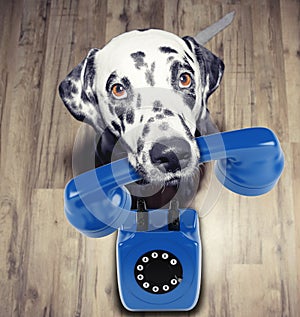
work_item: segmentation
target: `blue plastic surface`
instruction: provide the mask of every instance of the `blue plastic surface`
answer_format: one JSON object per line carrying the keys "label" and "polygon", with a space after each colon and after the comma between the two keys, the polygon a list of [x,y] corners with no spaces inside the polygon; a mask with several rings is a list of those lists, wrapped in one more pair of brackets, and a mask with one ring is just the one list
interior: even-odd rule
{"label": "blue plastic surface", "polygon": [[[121,228],[118,235],[117,246],[117,267],[119,292],[122,303],[128,310],[135,311],[165,311],[180,310],[184,311],[192,309],[198,301],[200,289],[201,267],[201,246],[198,217],[196,212],[190,208],[184,211],[180,210],[180,231],[168,231],[168,225],[167,210],[161,210],[149,211],[149,223],[156,223],[159,217],[161,222],[166,225],[156,230],[152,226],[152,231],[142,232],[136,232],[136,223],[129,223]],[[158,249],[175,254],[182,266],[183,272],[182,280],[178,286],[170,292],[163,294],[152,294],[146,291],[136,282],[134,274],[134,268],[138,258],[148,251]]]}
{"label": "blue plastic surface", "polygon": [[128,159],[122,159],[93,170],[84,173],[70,180],[65,189],[65,213],[68,220],[74,227],[82,233],[90,237],[101,237],[109,234],[113,232],[123,224],[129,214],[123,211],[129,211],[131,207],[131,196],[123,185],[134,181],[141,178],[128,163]]}
{"label": "blue plastic surface", "polygon": [[284,165],[284,156],[278,140],[276,136],[270,129],[258,127],[214,134],[197,138],[196,141],[200,150],[200,154],[203,161],[216,160],[215,173],[219,181],[228,189],[240,195],[252,196],[256,196],[264,194],[271,190],[277,182],[282,172]]}
{"label": "blue plastic surface", "polygon": [[[250,196],[263,194],[272,189],[280,177],[284,164],[284,157],[278,139],[270,129],[258,127],[220,133],[196,138],[200,153],[200,162],[216,160],[215,173],[220,182],[226,187],[236,193]],[[132,198],[124,186],[141,178],[129,163],[126,158],[84,173],[74,178],[65,187],[65,213],[70,223],[81,232],[90,237],[101,237],[111,233],[121,226],[132,214],[130,210]]]}

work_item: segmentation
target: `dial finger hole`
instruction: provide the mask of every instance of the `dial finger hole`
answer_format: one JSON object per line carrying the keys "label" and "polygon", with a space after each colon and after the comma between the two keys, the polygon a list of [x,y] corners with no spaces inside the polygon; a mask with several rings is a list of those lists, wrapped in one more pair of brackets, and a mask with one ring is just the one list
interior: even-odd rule
{"label": "dial finger hole", "polygon": [[150,284],[148,282],[144,282],[143,285],[144,288],[146,289],[150,287]]}
{"label": "dial finger hole", "polygon": [[167,285],[163,285],[163,290],[167,292],[168,290],[169,292],[169,286]]}
{"label": "dial finger hole", "polygon": [[172,279],[171,282],[172,285],[177,285],[177,283],[178,283],[176,279]]}
{"label": "dial finger hole", "polygon": [[175,259],[171,259],[170,264],[174,266],[175,265],[177,264],[177,260]]}
{"label": "dial finger hole", "polygon": [[158,257],[158,253],[156,252],[154,252],[151,254],[152,258],[156,259]]}
{"label": "dial finger hole", "polygon": [[169,255],[167,253],[163,253],[162,256],[163,259],[168,259]]}
{"label": "dial finger hole", "polygon": [[142,274],[138,274],[140,275],[137,275],[137,279],[140,281],[141,281],[145,278],[144,277]]}
{"label": "dial finger hole", "polygon": [[143,265],[138,265],[137,268],[138,271],[142,271],[144,269]]}

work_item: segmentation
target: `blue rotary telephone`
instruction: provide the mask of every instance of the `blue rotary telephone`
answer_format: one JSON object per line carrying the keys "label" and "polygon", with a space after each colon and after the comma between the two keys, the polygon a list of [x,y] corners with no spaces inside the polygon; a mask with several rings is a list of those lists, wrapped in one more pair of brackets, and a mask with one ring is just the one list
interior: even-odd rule
{"label": "blue rotary telephone", "polygon": [[[199,296],[201,272],[201,245],[198,215],[194,209],[179,209],[176,200],[172,201],[169,209],[147,210],[142,200],[138,201],[138,210],[131,210],[131,197],[124,185],[137,181],[141,178],[125,158],[84,173],[74,178],[65,186],[65,211],[67,219],[78,230],[87,236],[96,238],[105,236],[118,229],[117,247],[117,270],[119,291],[122,303],[128,310],[137,311],[191,310],[196,304]],[[200,162],[215,161],[215,173],[218,180],[228,189],[239,194],[249,196],[256,196],[266,193],[272,189],[280,177],[284,164],[284,156],[277,138],[273,132],[266,128],[258,127],[220,133],[198,137],[196,141],[200,151]]]}

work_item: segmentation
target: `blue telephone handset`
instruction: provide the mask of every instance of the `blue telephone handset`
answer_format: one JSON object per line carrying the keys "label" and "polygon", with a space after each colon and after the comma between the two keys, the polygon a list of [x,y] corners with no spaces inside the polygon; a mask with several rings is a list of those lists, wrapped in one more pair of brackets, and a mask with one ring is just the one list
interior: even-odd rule
{"label": "blue telephone handset", "polygon": [[[141,213],[131,210],[131,197],[124,185],[140,180],[140,176],[125,158],[84,173],[74,178],[65,187],[65,210],[66,216],[70,223],[81,232],[90,237],[100,237],[108,235],[118,229],[117,251],[118,257],[117,261],[118,281],[120,295],[123,305],[128,309],[133,311],[158,310],[188,310],[194,307],[198,299],[200,287],[201,257],[201,244],[199,230],[199,222],[196,211],[191,209],[179,210],[176,206],[170,210],[150,210],[146,213]],[[284,156],[277,137],[270,129],[258,127],[219,133],[195,138],[200,151],[200,162],[216,161],[215,166],[215,173],[219,181],[228,189],[238,194],[249,196],[256,196],[266,193],[272,189],[277,182],[282,172],[284,164]],[[170,214],[174,221],[175,225],[170,227]],[[141,216],[144,227],[140,230],[140,224]],[[159,228],[154,224],[160,223]]]}
{"label": "blue telephone handset", "polygon": [[[284,157],[278,139],[270,129],[257,127],[219,133],[195,138],[200,150],[200,162],[205,162],[216,160],[215,173],[220,182],[227,188],[241,195],[254,196],[263,194],[272,189],[280,177],[284,163]],[[130,217],[131,196],[124,186],[141,178],[129,163],[127,157],[82,174],[74,178],[65,187],[65,209],[66,215],[71,224],[87,236],[98,237],[104,236],[114,231],[122,225],[125,218]]]}

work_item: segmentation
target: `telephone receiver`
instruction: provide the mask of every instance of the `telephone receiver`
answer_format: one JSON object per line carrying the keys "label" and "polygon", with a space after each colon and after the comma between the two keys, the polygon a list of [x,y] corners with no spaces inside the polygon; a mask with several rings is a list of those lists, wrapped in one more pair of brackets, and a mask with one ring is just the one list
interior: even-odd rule
{"label": "telephone receiver", "polygon": [[[255,127],[213,134],[195,138],[200,151],[200,163],[211,161],[216,161],[214,170],[217,178],[226,188],[238,194],[249,196],[256,196],[264,194],[271,190],[277,182],[282,172],[284,165],[284,156],[276,135],[269,129],[262,127]],[[129,163],[127,157],[84,173],[70,180],[65,189],[65,211],[68,221],[81,232],[90,237],[103,237],[113,232],[125,223],[135,222],[135,213],[131,211],[131,197],[124,185],[137,181],[142,178]]]}

